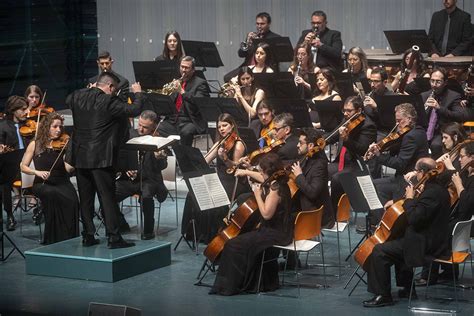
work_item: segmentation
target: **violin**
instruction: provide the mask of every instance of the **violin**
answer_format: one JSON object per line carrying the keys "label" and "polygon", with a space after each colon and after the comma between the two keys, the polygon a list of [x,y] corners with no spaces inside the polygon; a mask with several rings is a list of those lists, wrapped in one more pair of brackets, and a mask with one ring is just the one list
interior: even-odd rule
{"label": "violin", "polygon": [[461,142],[457,144],[453,147],[449,153],[449,158],[450,156],[451,161],[453,161],[458,158],[461,148],[470,143],[474,141],[474,138],[472,134],[468,138]]}
{"label": "violin", "polygon": [[51,145],[54,150],[57,150],[62,151],[64,148],[68,143],[70,139],[70,137],[68,134],[64,133],[62,133],[58,139],[52,140]]}
{"label": "violin", "polygon": [[242,139],[237,135],[237,132],[233,131],[234,132],[230,133],[222,145],[226,154],[230,152],[235,145],[236,142]]}
{"label": "violin", "polygon": [[[392,132],[378,142],[377,141],[376,145],[380,152],[386,151],[398,141],[407,133],[412,129],[408,126],[406,126],[402,128]],[[365,154],[364,155],[364,160],[366,161],[372,158],[373,156],[373,149],[369,148]],[[393,129],[394,131],[398,126],[398,122]]]}
{"label": "violin", "polygon": [[20,127],[20,135],[24,137],[30,137],[35,136],[37,128],[37,122],[34,120],[29,119],[28,121],[27,119],[24,125]]}
{"label": "violin", "polygon": [[264,139],[267,146],[269,146],[274,140],[272,137],[272,135],[274,131],[274,124],[273,119],[268,126],[264,127],[260,132],[260,138],[256,140],[259,141],[262,139]]}
{"label": "violin", "polygon": [[[261,157],[264,154],[272,152],[276,150],[285,144],[285,140],[278,140],[263,148],[259,149],[258,149],[254,151],[245,157],[243,158],[247,158],[250,160],[250,164],[255,165]],[[230,167],[225,171],[229,174],[232,174],[240,167],[242,163],[240,163]]]}
{"label": "violin", "polygon": [[44,104],[42,104],[32,109],[31,108],[27,116],[29,118],[34,118],[40,116],[45,116],[50,113],[55,112],[54,108],[50,107],[48,107]]}
{"label": "violin", "polygon": [[324,139],[326,142],[330,139],[337,133],[338,133],[340,128],[342,127],[346,127],[347,129],[347,134],[348,134],[361,123],[365,120],[365,116],[360,112],[353,114],[348,120],[347,120],[338,126]]}

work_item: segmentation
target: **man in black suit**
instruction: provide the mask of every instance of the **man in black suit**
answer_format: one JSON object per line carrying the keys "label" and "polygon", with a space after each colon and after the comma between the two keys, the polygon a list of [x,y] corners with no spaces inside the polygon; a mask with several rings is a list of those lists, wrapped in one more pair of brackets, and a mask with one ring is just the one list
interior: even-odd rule
{"label": "man in black suit", "polygon": [[428,35],[432,44],[431,57],[438,57],[442,56],[446,57],[461,56],[468,56],[472,55],[472,33],[471,18],[470,14],[457,8],[456,4],[457,0],[444,0],[443,2],[445,9],[435,12],[432,17],[430,24]]}
{"label": "man in black suit", "polygon": [[[259,142],[259,147],[262,148],[270,144],[269,140],[271,139],[271,133],[274,132],[269,129],[275,116],[274,111],[275,113],[273,106],[269,103],[263,100],[257,105],[256,109],[258,120],[254,120],[250,123],[249,127],[253,130]],[[263,135],[267,133],[268,135]],[[265,138],[264,136],[269,136]]]}
{"label": "man in black suit", "polygon": [[427,138],[430,145],[431,153],[433,158],[436,159],[442,154],[442,146],[440,129],[444,124],[452,122],[463,122],[467,120],[468,112],[466,109],[461,106],[461,95],[458,93],[447,88],[447,71],[443,68],[439,67],[435,67],[431,75],[430,80],[431,90],[421,93],[422,100],[424,103],[428,119]]}
{"label": "man in black suit", "polygon": [[314,11],[311,18],[312,29],[304,30],[299,38],[298,43],[299,44],[305,41],[311,44],[313,55],[313,61],[316,57],[315,65],[320,68],[329,67],[333,68],[336,71],[341,71],[343,67],[341,55],[343,46],[341,38],[341,34],[339,31],[331,30],[327,27],[327,15],[322,11]]}
{"label": "man in black suit", "polygon": [[115,175],[114,168],[117,159],[119,146],[121,141],[119,131],[120,124],[124,117],[131,117],[141,114],[143,97],[140,85],[136,83],[132,85],[132,92],[136,93],[134,102],[130,105],[122,101],[114,95],[118,80],[112,73],[104,72],[98,78],[97,83],[90,88],[83,89],[75,91],[67,97],[66,103],[72,111],[74,126],[71,142],[72,149],[71,158],[71,163],[76,169],[78,188],[80,200],[81,214],[83,225],[83,246],[92,246],[100,241],[94,238],[95,228],[93,221],[95,192],[97,192],[99,200],[105,215],[105,221],[109,248],[121,248],[135,245],[123,240],[119,232],[119,224],[118,215],[120,211],[115,196]]}
{"label": "man in black suit", "polygon": [[307,211],[317,209],[324,205],[324,210],[322,224],[324,227],[333,228],[335,220],[328,189],[328,178],[327,159],[323,148],[313,155],[317,146],[317,141],[323,138],[320,132],[311,128],[304,128],[299,137],[299,141],[297,145],[299,156],[306,157],[302,162],[298,161],[292,165],[291,170],[295,177],[295,183],[298,188],[296,196],[292,201],[296,201],[293,209],[297,211]]}
{"label": "man in black suit", "polygon": [[[161,171],[167,167],[167,162],[166,155],[163,151],[157,152],[146,151],[143,155],[143,161],[141,173],[142,175],[142,190],[140,190],[140,173],[136,170],[127,170],[116,183],[116,195],[117,201],[121,201],[130,196],[141,193],[144,218],[144,223],[143,232],[141,239],[146,240],[153,239],[155,235],[153,231],[154,229],[154,197],[155,195],[160,203],[166,199],[168,192],[164,184]],[[138,128],[130,132],[131,138],[135,137],[148,135],[152,135],[156,128],[158,121],[156,113],[150,110],[146,110],[141,113],[138,122]],[[120,212],[120,227],[129,227],[123,215]],[[132,152],[136,158],[138,153]]]}
{"label": "man in black suit", "polygon": [[294,121],[292,114],[288,113],[281,113],[273,118],[273,138],[276,140],[274,141],[281,140],[285,142],[283,146],[278,149],[277,153],[281,160],[285,162],[291,161],[292,162],[299,158],[297,146],[299,140],[299,136],[295,132],[293,129]]}
{"label": "man in black suit", "polygon": [[100,73],[105,72],[109,72],[113,74],[117,77],[119,81],[117,87],[117,94],[122,100],[126,101],[127,95],[129,91],[129,81],[124,77],[112,70],[112,66],[114,61],[111,55],[108,51],[102,51],[98,56],[97,60],[97,64],[99,68],[99,74],[95,76],[88,79],[88,84],[91,85],[97,82]]}
{"label": "man in black suit", "polygon": [[7,214],[7,231],[14,231],[16,226],[16,221],[13,215],[12,198],[12,186],[14,181],[19,177],[20,171],[19,165],[25,149],[27,145],[20,133],[20,125],[26,120],[27,114],[28,102],[24,97],[14,96],[10,96],[7,100],[5,108],[5,118],[0,121],[0,170],[2,191],[0,195],[0,209],[3,201],[3,208]]}
{"label": "man in black suit", "polygon": [[194,97],[209,97],[210,93],[207,81],[199,77],[195,73],[195,59],[190,56],[183,56],[180,62],[180,73],[183,79],[174,81],[175,91],[170,95],[176,106],[176,110],[174,114],[168,115],[161,123],[158,128],[159,134],[164,137],[171,135],[179,135],[181,144],[183,145],[192,146],[193,139],[194,135],[206,133],[207,127],[207,123],[203,118],[201,113],[197,105],[194,101]]}
{"label": "man in black suit", "polygon": [[[397,286],[402,287],[398,292],[399,298],[408,298],[413,274],[413,267],[422,266],[429,259],[435,258],[443,253],[445,240],[448,238],[449,196],[448,190],[434,179],[427,180],[424,186],[423,192],[416,198],[413,186],[408,186],[405,191],[406,199],[403,206],[407,219],[408,225],[403,237],[376,245],[367,260],[365,266],[367,273],[368,291],[376,295],[371,299],[363,302],[364,307],[378,307],[393,304],[391,293],[391,278],[390,273],[391,265],[395,265]],[[430,158],[422,158],[416,162],[416,177],[418,181],[430,170],[436,168],[436,162]]]}
{"label": "man in black suit", "polygon": [[[380,153],[378,146],[374,143],[370,145],[368,155],[364,158],[369,159],[374,158],[381,164],[396,170],[395,176],[377,179],[373,181],[380,200],[384,204],[391,200],[396,200],[402,197],[405,186],[405,182],[403,175],[414,169],[416,163],[420,158],[428,156],[428,145],[425,130],[421,127],[416,125],[417,119],[417,113],[413,105],[406,102],[395,107],[395,119],[398,124],[397,129],[401,130],[408,126],[411,130],[405,134],[402,138],[399,146],[392,147],[388,153]],[[371,212],[371,223],[377,225],[383,213],[383,209]]]}
{"label": "man in black suit", "polygon": [[[376,140],[376,126],[368,116],[365,116],[365,120],[349,132],[346,126],[341,126],[335,136],[327,141],[332,142],[339,140],[336,160],[328,165],[329,178],[331,176],[331,194],[332,206],[335,213],[337,212],[337,204],[344,190],[340,181],[340,176],[342,172],[352,172],[361,168],[360,161],[367,150],[370,144]],[[363,107],[363,101],[357,96],[353,96],[346,99],[343,109],[344,119],[346,121],[359,115],[365,115],[362,113]]]}

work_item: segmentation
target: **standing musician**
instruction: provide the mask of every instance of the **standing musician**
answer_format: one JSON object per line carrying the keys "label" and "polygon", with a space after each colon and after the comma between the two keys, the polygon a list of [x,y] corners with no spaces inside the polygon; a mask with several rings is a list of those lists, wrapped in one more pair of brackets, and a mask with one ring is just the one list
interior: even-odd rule
{"label": "standing musician", "polygon": [[20,126],[26,119],[28,106],[28,102],[24,97],[16,96],[10,96],[7,100],[5,107],[5,119],[0,120],[0,155],[6,155],[11,151],[18,151],[16,155],[12,153],[11,155],[0,157],[0,168],[2,191],[1,197],[3,201],[3,208],[7,215],[7,231],[13,231],[16,227],[16,221],[13,215],[12,202],[12,197],[11,193],[14,180],[20,177],[19,163],[24,150],[27,146],[26,142],[20,134]]}
{"label": "standing musician", "polygon": [[175,91],[171,96],[175,104],[176,108],[175,114],[167,116],[159,126],[158,129],[160,135],[166,137],[170,135],[179,135],[181,139],[181,144],[191,146],[192,144],[194,135],[199,134],[203,134],[207,128],[207,123],[203,118],[201,113],[193,100],[196,97],[209,97],[209,87],[206,80],[199,77],[195,74],[195,59],[190,56],[184,56],[180,62],[180,69],[181,79],[174,80]]}
{"label": "standing musician", "polygon": [[241,234],[226,242],[220,258],[218,272],[213,286],[209,294],[230,295],[260,291],[273,291],[279,287],[278,264],[275,259],[263,265],[261,289],[257,289],[258,279],[262,252],[266,250],[266,259],[274,258],[278,256],[279,251],[270,248],[275,244],[285,245],[291,242],[293,235],[293,224],[291,220],[291,199],[287,176],[271,177],[284,168],[277,154],[268,153],[259,161],[260,175],[268,181],[268,186],[262,187],[256,183],[253,187],[254,196],[262,219],[258,228],[249,232]]}
{"label": "standing musician", "polygon": [[[394,79],[391,84],[393,91],[397,91],[400,86],[400,81],[402,78],[402,73],[405,69],[409,72],[408,77],[406,80],[406,86],[403,93],[413,95],[419,94],[422,92],[419,87],[415,80],[417,78],[422,78],[424,75],[425,67],[422,54],[418,51],[412,48],[408,48],[403,54],[401,63],[400,68],[401,70],[396,74]],[[413,58],[413,62],[411,68],[407,69],[411,58]]]}
{"label": "standing musician", "polygon": [[[141,194],[144,219],[143,232],[141,238],[143,241],[155,238],[154,229],[154,210],[154,196],[161,203],[167,198],[168,191],[163,181],[162,172],[167,166],[167,155],[162,151],[154,152],[148,151],[143,154],[142,173],[141,184],[140,181],[141,174],[136,170],[129,170],[117,180],[115,195],[118,202],[122,201],[126,198],[135,194]],[[156,136],[154,134],[158,123],[158,118],[155,112],[148,110],[144,110],[140,115],[138,122],[138,128],[130,132],[130,138],[141,136],[148,135]],[[122,213],[119,213],[120,231],[124,231],[131,230]]]}
{"label": "standing musician", "polygon": [[311,98],[312,94],[313,87],[311,85],[310,79],[315,73],[315,67],[311,57],[311,46],[307,43],[302,43],[297,45],[294,51],[294,57],[293,61],[288,70],[294,76],[295,84],[300,87],[301,97],[305,99]]}
{"label": "standing musician", "polygon": [[424,102],[427,115],[429,119],[426,135],[428,140],[433,158],[438,158],[442,152],[442,147],[440,129],[441,126],[449,122],[464,122],[467,118],[467,111],[460,104],[461,98],[460,94],[447,88],[447,73],[445,69],[440,67],[435,67],[431,75],[430,80],[431,90],[421,93],[422,101]]}
{"label": "standing musician", "polygon": [[344,191],[340,179],[341,172],[351,172],[360,169],[358,162],[367,150],[370,144],[376,140],[376,126],[368,117],[363,115],[363,104],[361,99],[357,96],[353,96],[346,99],[343,107],[344,123],[352,119],[356,120],[360,119],[359,123],[350,128],[351,123],[339,127],[337,133],[338,137],[331,138],[327,141],[333,143],[339,139],[337,157],[328,167],[329,177],[331,177],[331,191],[332,209],[337,213],[337,205],[340,198]]}
{"label": "standing musician", "polygon": [[[426,259],[436,257],[443,253],[443,246],[448,236],[448,228],[447,224],[449,213],[445,210],[449,209],[449,195],[445,187],[437,182],[436,177],[425,182],[421,195],[416,196],[412,184],[405,189],[405,201],[403,205],[408,224],[403,237],[375,245],[373,251],[367,260],[366,265],[367,269],[368,291],[376,295],[371,299],[363,302],[364,307],[379,307],[393,304],[391,293],[391,279],[390,272],[391,266],[395,264],[396,280],[397,286],[402,287],[398,292],[399,298],[408,298],[410,293],[410,287],[413,274],[413,267],[423,265]],[[419,182],[428,171],[436,168],[436,162],[430,158],[421,158],[416,163],[416,177]],[[415,289],[412,296],[416,297]]]}
{"label": "standing musician", "polygon": [[253,59],[256,49],[255,45],[253,43],[253,39],[269,39],[278,37],[282,37],[280,35],[275,33],[270,30],[271,22],[271,16],[266,12],[261,12],[256,15],[256,32],[248,32],[245,42],[242,42],[240,47],[238,51],[238,56],[246,59],[240,67],[253,65],[255,62]]}
{"label": "standing musician", "polygon": [[272,105],[264,100],[257,105],[256,109],[258,120],[254,120],[250,123],[250,127],[254,132],[258,139],[260,148],[270,145],[274,141],[273,136],[273,129],[274,109]]}
{"label": "standing musician", "polygon": [[368,62],[366,54],[361,47],[353,47],[349,50],[347,58],[348,68],[342,71],[350,73],[355,80],[359,80],[370,78],[370,76],[372,69],[368,66]]}
{"label": "standing musician", "polygon": [[301,35],[298,41],[298,44],[305,42],[309,43],[312,47],[313,56],[313,61],[316,67],[321,68],[326,67],[330,67],[337,71],[342,71],[342,58],[341,60],[342,46],[341,33],[338,31],[327,29],[327,15],[322,11],[313,11],[311,18],[312,29],[304,30]]}
{"label": "standing musician", "polygon": [[118,215],[120,211],[115,196],[115,176],[114,167],[117,158],[120,141],[119,127],[124,118],[136,116],[142,112],[142,97],[140,84],[136,83],[132,85],[132,91],[135,95],[135,101],[131,104],[124,102],[114,95],[118,82],[116,76],[110,72],[103,72],[98,78],[96,86],[88,89],[83,89],[75,91],[67,97],[66,103],[72,111],[74,130],[71,137],[72,147],[71,163],[76,169],[76,173],[80,200],[81,216],[83,224],[83,246],[88,247],[99,243],[99,240],[94,238],[95,228],[93,221],[95,193],[97,192],[105,217],[105,222],[109,248],[120,248],[134,246],[134,244],[124,241],[119,232],[119,222]]}
{"label": "standing musician", "polygon": [[166,60],[175,62],[177,67],[179,66],[179,62],[184,55],[182,45],[181,39],[179,33],[175,31],[171,31],[165,34],[163,51],[161,55],[155,58],[155,61],[164,61]]}
{"label": "standing musician", "polygon": [[[40,199],[45,221],[45,225],[43,237],[43,244],[50,244],[65,240],[79,236],[79,202],[76,191],[70,180],[70,173],[75,169],[64,160],[65,149],[68,144],[69,136],[63,132],[64,117],[55,112],[49,114],[41,120],[37,135],[36,140],[31,141],[27,148],[20,165],[21,171],[24,173],[35,176],[33,188],[34,195]],[[30,165],[33,160],[34,168]]]}
{"label": "standing musician", "polygon": [[248,114],[250,124],[250,120],[256,117],[256,110],[257,106],[265,97],[265,92],[261,89],[257,88],[254,83],[254,75],[252,71],[249,67],[245,66],[239,69],[239,73],[237,77],[237,83],[230,86],[230,90],[227,90],[229,94],[234,96],[237,101],[245,110]]}
{"label": "standing musician", "polygon": [[456,7],[457,0],[443,0],[444,9],[436,12],[432,15],[428,35],[432,45],[432,52],[430,52],[430,56],[434,58],[442,56],[446,57],[461,56],[468,56],[472,55],[471,49],[472,41],[472,33],[471,18],[470,14]]}
{"label": "standing musician", "polygon": [[[368,159],[374,158],[381,164],[396,170],[395,176],[382,178],[374,180],[374,184],[380,200],[384,204],[390,201],[390,204],[402,196],[405,185],[403,175],[414,169],[416,163],[420,158],[428,156],[428,147],[425,130],[420,126],[416,125],[417,119],[417,113],[413,105],[407,103],[403,103],[395,107],[395,120],[397,124],[397,131],[402,131],[407,128],[411,129],[403,135],[399,146],[392,147],[388,153],[381,153],[379,148],[375,143],[371,144],[365,158]],[[371,212],[371,223],[375,225],[379,222],[382,215],[382,212]]]}

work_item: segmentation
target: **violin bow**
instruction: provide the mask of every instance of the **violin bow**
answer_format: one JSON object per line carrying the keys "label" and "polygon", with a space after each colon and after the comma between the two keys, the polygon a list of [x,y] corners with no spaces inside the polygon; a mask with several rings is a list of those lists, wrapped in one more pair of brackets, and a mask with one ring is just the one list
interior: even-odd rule
{"label": "violin bow", "polygon": [[[48,172],[50,173],[48,174],[50,174],[57,163],[59,159],[62,155],[71,138],[69,138],[66,142],[64,146],[61,150],[59,154],[53,163],[51,167]],[[43,184],[45,183],[47,179],[44,179],[42,183]]]}

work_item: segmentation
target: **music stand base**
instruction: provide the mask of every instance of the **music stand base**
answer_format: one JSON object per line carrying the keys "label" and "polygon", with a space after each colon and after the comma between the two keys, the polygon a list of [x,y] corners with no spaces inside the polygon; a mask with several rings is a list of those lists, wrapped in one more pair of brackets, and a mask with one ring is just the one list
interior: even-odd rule
{"label": "music stand base", "polygon": [[[5,232],[1,231],[0,234],[0,243],[1,251],[0,262],[5,262],[15,250],[25,259],[25,257],[23,253],[17,246],[13,241]],[[12,246],[13,248],[9,251],[7,255],[5,255],[5,242],[4,238],[6,238]]]}

